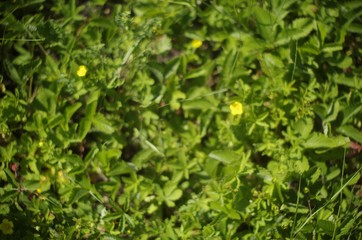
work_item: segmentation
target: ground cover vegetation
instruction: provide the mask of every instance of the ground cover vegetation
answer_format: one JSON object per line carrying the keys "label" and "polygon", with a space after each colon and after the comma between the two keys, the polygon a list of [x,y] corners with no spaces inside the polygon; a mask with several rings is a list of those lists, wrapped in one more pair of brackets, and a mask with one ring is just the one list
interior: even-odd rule
{"label": "ground cover vegetation", "polygon": [[362,115],[362,1],[276,0],[187,0],[183,1],[135,0],[131,1],[81,0],[8,0],[0,2],[0,211],[0,239],[362,239],[361,183]]}

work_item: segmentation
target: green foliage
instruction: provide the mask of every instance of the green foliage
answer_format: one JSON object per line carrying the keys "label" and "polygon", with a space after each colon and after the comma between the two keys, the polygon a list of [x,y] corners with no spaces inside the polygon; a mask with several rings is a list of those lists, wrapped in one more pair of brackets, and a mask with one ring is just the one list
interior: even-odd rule
{"label": "green foliage", "polygon": [[[1,55],[0,60],[0,239],[323,239],[362,239],[361,202],[362,94],[361,21],[362,4],[358,1],[341,2],[333,0],[325,2],[288,0],[252,1],[156,1],[152,0],[130,1],[119,5],[116,1],[56,1],[30,0],[0,2]],[[243,115],[231,115],[229,107],[234,101],[243,104]],[[77,73],[81,65],[87,68],[85,76]]]}

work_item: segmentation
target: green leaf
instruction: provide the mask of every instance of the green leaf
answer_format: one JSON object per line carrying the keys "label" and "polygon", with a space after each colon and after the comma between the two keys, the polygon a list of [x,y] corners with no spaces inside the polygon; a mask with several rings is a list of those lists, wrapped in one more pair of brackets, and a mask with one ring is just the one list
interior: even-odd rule
{"label": "green leaf", "polygon": [[181,189],[178,189],[174,190],[171,194],[170,193],[167,197],[168,200],[173,201],[178,200],[180,197],[181,199],[181,197],[183,193]]}
{"label": "green leaf", "polygon": [[140,151],[132,158],[132,162],[139,168],[141,168],[144,163],[151,160],[152,157],[154,152],[152,149],[145,149]]}
{"label": "green leaf", "polygon": [[351,23],[353,24],[348,25],[346,29],[347,31],[359,34],[362,34],[362,29],[361,25],[356,23]]}
{"label": "green leaf", "polygon": [[114,176],[126,174],[133,172],[134,172],[134,169],[129,165],[126,162],[122,161],[118,163],[113,165],[112,166],[111,170],[109,171],[107,175],[110,176]]}
{"label": "green leaf", "polygon": [[340,175],[341,170],[338,168],[337,168],[333,170],[326,176],[326,180],[329,181],[335,178]]}
{"label": "green leaf", "polygon": [[350,76],[343,74],[333,74],[332,79],[335,83],[346,86],[358,89],[361,89],[362,87],[362,81],[356,76]]}
{"label": "green leaf", "polygon": [[18,187],[19,185],[15,178],[14,174],[8,169],[4,169],[5,172],[10,179],[13,184],[13,185]]}
{"label": "green leaf", "polygon": [[56,102],[57,98],[55,93],[50,90],[45,88],[42,88],[38,90],[37,96],[35,100],[35,103],[40,110],[50,113],[52,116],[56,111]]}
{"label": "green leaf", "polygon": [[338,239],[342,236],[347,235],[349,234],[351,229],[355,226],[355,220],[358,219],[357,216],[356,218],[352,218],[344,225],[343,226],[340,231],[340,233],[341,234],[337,235],[337,239]]}
{"label": "green leaf", "polygon": [[329,235],[330,236],[332,236],[334,231],[335,224],[331,221],[320,219],[317,221],[317,225],[323,229],[325,233]]}
{"label": "green leaf", "polygon": [[220,150],[214,150],[216,151],[212,151],[209,155],[209,157],[216,160],[221,162],[225,164],[230,164],[234,162],[239,159],[239,155],[234,152],[230,151]]}
{"label": "green leaf", "polygon": [[23,82],[17,70],[14,66],[9,60],[5,59],[4,60],[4,66],[11,79],[12,80],[18,84],[23,84]]}
{"label": "green leaf", "polygon": [[352,177],[348,183],[348,185],[354,185],[360,180],[361,176],[361,175],[362,174],[358,173]]}
{"label": "green leaf", "polygon": [[362,135],[361,131],[357,130],[357,129],[350,125],[346,125],[337,129],[338,132],[347,136],[357,141],[362,144]]}
{"label": "green leaf", "polygon": [[182,109],[185,110],[196,110],[194,109],[204,110],[215,109],[215,108],[214,104],[210,103],[208,100],[204,99],[197,99],[193,100],[187,101],[189,100],[187,100],[182,103]]}
{"label": "green leaf", "polygon": [[99,113],[97,113],[92,120],[92,123],[96,130],[100,131],[106,134],[111,134],[115,131],[113,127],[103,115]]}
{"label": "green leaf", "polygon": [[349,106],[343,110],[343,117],[342,126],[345,125],[348,121],[349,120],[354,116],[360,112],[361,112],[362,108],[362,105],[360,104],[356,105]]}
{"label": "green leaf", "polygon": [[338,114],[340,110],[340,105],[338,100],[336,101],[332,104],[331,105],[327,113],[327,117],[322,121],[325,123],[333,121],[336,119]]}
{"label": "green leaf", "polygon": [[116,213],[107,214],[104,218],[103,216],[102,220],[106,221],[110,221],[114,220],[119,219],[124,215],[124,212],[114,212]]}
{"label": "green leaf", "polygon": [[271,41],[273,40],[275,36],[275,32],[273,28],[275,24],[276,18],[272,13],[273,12],[268,11],[258,6],[254,8],[254,12],[257,26],[262,37],[266,40]]}
{"label": "green leaf", "polygon": [[68,123],[73,115],[73,114],[83,105],[79,102],[76,103],[66,107],[65,112],[65,121]]}
{"label": "green leaf", "polygon": [[183,92],[179,91],[175,91],[172,96],[171,103],[170,101],[170,106],[172,110],[177,110],[179,109],[181,105],[179,101],[180,100],[185,99],[186,97],[186,96]]}
{"label": "green leaf", "polygon": [[85,116],[80,122],[78,135],[80,140],[83,140],[89,131],[91,127],[94,116],[96,112],[98,101],[99,96],[100,92],[98,91],[92,91],[87,101],[87,106],[85,112]]}
{"label": "green leaf", "polygon": [[314,133],[310,135],[310,136],[306,141],[306,142],[302,144],[305,148],[310,149],[326,148],[328,149],[346,146],[346,145],[350,142],[348,138],[341,136],[329,137],[320,133]]}
{"label": "green leaf", "polygon": [[89,193],[90,192],[84,189],[76,188],[75,187],[72,191],[72,193],[69,200],[68,204],[70,204],[70,205],[84,197],[88,195]]}
{"label": "green leaf", "polygon": [[307,138],[312,131],[314,126],[312,118],[302,118],[304,119],[300,119],[294,123],[294,128],[296,131],[296,132],[300,134],[302,138]]}
{"label": "green leaf", "polygon": [[310,35],[311,31],[313,31],[315,28],[315,24],[308,18],[299,18],[295,20],[294,20],[292,24],[293,28],[299,31],[292,36],[292,37],[294,40],[302,38]]}

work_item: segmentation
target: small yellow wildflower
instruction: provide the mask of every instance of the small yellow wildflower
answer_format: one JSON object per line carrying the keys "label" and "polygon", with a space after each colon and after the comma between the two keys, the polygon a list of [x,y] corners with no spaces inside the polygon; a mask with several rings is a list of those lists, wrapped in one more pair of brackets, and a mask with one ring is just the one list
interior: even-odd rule
{"label": "small yellow wildflower", "polygon": [[240,102],[236,101],[234,102],[232,104],[231,103],[229,107],[230,107],[231,114],[234,115],[241,115],[243,112],[243,106]]}
{"label": "small yellow wildflower", "polygon": [[202,46],[203,42],[201,40],[195,39],[193,41],[192,39],[191,46],[192,48],[196,49]]}
{"label": "small yellow wildflower", "polygon": [[39,188],[35,190],[38,192],[36,193],[40,193],[39,194],[43,191]]}
{"label": "small yellow wildflower", "polygon": [[79,67],[77,71],[77,75],[80,77],[84,77],[85,76],[87,72],[87,68],[83,65],[79,66]]}
{"label": "small yellow wildflower", "polygon": [[13,234],[13,226],[14,226],[12,221],[7,220],[9,219],[4,219],[0,225],[0,230],[4,233],[2,234],[9,235]]}
{"label": "small yellow wildflower", "polygon": [[39,141],[38,145],[39,147],[43,147],[44,146],[44,142],[43,141]]}

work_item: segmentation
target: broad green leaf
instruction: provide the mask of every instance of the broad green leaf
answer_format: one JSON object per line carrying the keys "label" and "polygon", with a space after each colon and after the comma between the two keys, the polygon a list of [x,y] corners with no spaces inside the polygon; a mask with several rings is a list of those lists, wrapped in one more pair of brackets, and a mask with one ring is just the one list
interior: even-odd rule
{"label": "broad green leaf", "polygon": [[334,231],[335,224],[332,221],[320,219],[317,221],[317,225],[323,229],[325,233],[329,235],[330,236],[332,236]]}
{"label": "broad green leaf", "polygon": [[92,122],[92,123],[96,130],[100,131],[104,133],[109,134],[113,133],[115,131],[113,127],[103,115],[99,113],[98,113],[93,117]]}
{"label": "broad green leaf", "polygon": [[4,169],[5,172],[10,179],[14,186],[19,186],[19,184],[16,180],[14,174],[8,169]]}
{"label": "broad green leaf", "polygon": [[180,199],[183,193],[181,189],[177,189],[175,190],[171,193],[168,196],[167,194],[167,199],[171,201],[174,201],[179,199],[179,197]]}
{"label": "broad green leaf", "polygon": [[361,131],[358,130],[354,127],[350,125],[346,125],[337,129],[338,132],[347,136],[357,141],[362,144],[362,135]]}
{"label": "broad green leaf", "polygon": [[329,181],[335,178],[340,175],[341,170],[338,168],[337,168],[333,170],[326,176],[326,180]]}
{"label": "broad green leaf", "polygon": [[356,23],[351,23],[353,24],[348,25],[346,29],[347,31],[359,34],[362,34],[362,29],[361,25]]}
{"label": "broad green leaf", "polygon": [[186,98],[186,96],[183,92],[179,91],[175,91],[172,96],[171,103],[170,101],[170,106],[172,110],[177,110],[179,109],[181,105],[179,101],[180,100],[182,100]]}
{"label": "broad green leaf", "polygon": [[266,40],[271,42],[274,39],[275,35],[274,27],[276,19],[276,18],[272,13],[271,11],[268,11],[258,6],[254,8],[254,12],[256,20],[256,23],[258,27],[260,33],[262,37]]}
{"label": "broad green leaf", "polygon": [[331,105],[328,110],[327,112],[327,116],[323,121],[324,123],[334,121],[337,117],[338,114],[340,110],[340,105],[338,100],[336,101],[332,104]]}
{"label": "broad green leaf", "polygon": [[69,200],[68,204],[70,204],[70,205],[84,197],[88,195],[89,194],[88,191],[80,188],[74,188],[73,190],[72,188],[72,193]]}
{"label": "broad green leaf", "polygon": [[297,18],[299,19],[295,19],[292,24],[293,32],[290,32],[289,34],[293,40],[295,40],[308,36],[315,28],[315,24],[308,18]]}
{"label": "broad green leaf", "polygon": [[234,72],[237,62],[238,57],[240,52],[238,51],[233,50],[229,51],[226,57],[226,59],[223,66],[223,70],[222,73],[225,80],[226,85],[228,85],[233,78],[234,76],[235,78]]}
{"label": "broad green leaf", "polygon": [[343,117],[342,126],[346,124],[345,123],[349,122],[347,121],[349,120],[354,116],[360,112],[361,112],[362,108],[362,105],[360,104],[356,105],[349,106],[343,110]]}
{"label": "broad green leaf", "polygon": [[82,118],[84,119],[81,119],[79,127],[79,131],[78,136],[80,140],[83,140],[87,134],[91,127],[92,123],[92,119],[86,118]]}
{"label": "broad green leaf", "polygon": [[50,113],[51,115],[55,113],[56,111],[56,107],[57,103],[56,102],[57,98],[55,93],[50,90],[45,88],[41,88],[40,90],[39,88],[35,102],[36,106],[39,107],[40,110]]}
{"label": "broad green leaf", "polygon": [[152,157],[154,152],[152,149],[144,149],[135,154],[136,155],[132,158],[132,162],[139,168],[141,168],[144,163],[151,160]]}
{"label": "broad green leaf", "polygon": [[57,126],[64,121],[64,116],[62,114],[58,113],[58,114],[51,118],[48,124],[47,123],[47,127],[51,128],[51,129]]}
{"label": "broad green leaf", "polygon": [[102,220],[107,221],[109,221],[119,219],[124,215],[124,212],[114,212],[116,213],[112,213],[108,214],[102,218]]}
{"label": "broad green leaf", "polygon": [[5,215],[5,217],[8,213],[9,215],[10,210],[9,206],[6,204],[0,204],[0,215]]}
{"label": "broad green leaf", "polygon": [[328,149],[345,146],[350,142],[348,138],[341,136],[329,137],[320,133],[314,133],[310,135],[310,136],[306,141],[306,142],[302,144],[305,148],[310,149],[326,148]]}
{"label": "broad green leaf", "polygon": [[9,75],[9,76],[11,79],[12,80],[18,84],[23,84],[23,82],[20,76],[18,71],[14,66],[8,59],[4,59],[4,66]]}
{"label": "broad green leaf", "polygon": [[221,162],[225,164],[230,164],[234,162],[239,159],[239,155],[234,152],[230,151],[222,150],[214,150],[216,151],[212,151],[209,155],[209,157],[216,160]]}
{"label": "broad green leaf", "polygon": [[79,102],[76,103],[66,107],[65,112],[65,121],[68,123],[71,118],[73,115],[73,114],[83,105]]}
{"label": "broad green leaf", "polygon": [[335,83],[346,86],[358,89],[361,89],[362,87],[362,81],[356,76],[348,76],[344,74],[333,74],[332,79]]}
{"label": "broad green leaf", "polygon": [[187,100],[182,103],[182,109],[185,110],[192,110],[197,109],[207,111],[205,110],[213,109],[215,108],[214,104],[210,103],[208,100],[204,99],[196,99],[194,100],[187,101],[189,100]]}
{"label": "broad green leaf", "polygon": [[294,128],[296,131],[296,132],[300,134],[302,138],[307,138],[312,131],[314,126],[313,119],[309,118],[302,118],[304,119],[300,119],[294,123]]}
{"label": "broad green leaf", "polygon": [[361,174],[359,173],[358,173],[352,177],[348,183],[348,185],[353,185],[357,184],[357,183],[360,179],[361,178]]}
{"label": "broad green leaf", "polygon": [[46,56],[46,65],[54,75],[53,78],[54,79],[58,79],[61,74],[59,69],[57,61],[50,55],[48,53]]}
{"label": "broad green leaf", "polygon": [[340,232],[340,233],[341,234],[337,235],[337,239],[341,239],[339,238],[342,237],[342,236],[350,234],[350,230],[355,226],[355,220],[359,218],[352,218],[344,225],[342,225]]}
{"label": "broad green leaf", "polygon": [[165,71],[164,78],[167,79],[175,75],[176,75],[178,69],[180,64],[180,60],[181,59],[177,58],[173,60],[169,62],[169,63],[166,67]]}
{"label": "broad green leaf", "polygon": [[94,116],[95,115],[98,103],[98,100],[100,92],[98,91],[92,91],[87,101],[87,106],[85,112],[85,116],[80,122],[78,136],[80,140],[83,140],[89,131],[91,127]]}

